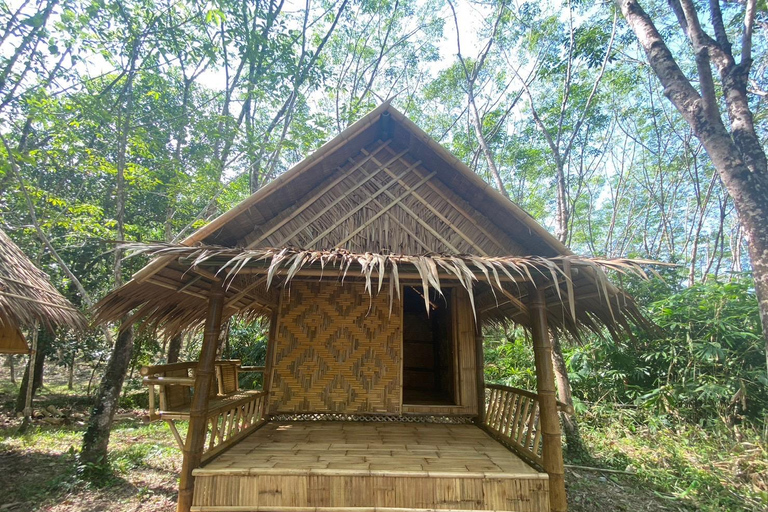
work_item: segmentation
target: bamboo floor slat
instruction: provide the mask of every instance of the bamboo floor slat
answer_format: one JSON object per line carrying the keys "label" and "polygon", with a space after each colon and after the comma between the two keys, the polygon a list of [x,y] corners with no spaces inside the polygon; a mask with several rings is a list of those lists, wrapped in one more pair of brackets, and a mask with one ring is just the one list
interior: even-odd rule
{"label": "bamboo floor slat", "polygon": [[467,511],[471,510],[529,512],[549,512],[547,475],[536,471],[474,425],[453,425],[445,424],[318,421],[314,422],[271,422],[252,434],[211,462],[195,471],[194,510],[198,512],[248,511],[299,512],[395,512],[441,510]]}
{"label": "bamboo floor slat", "polygon": [[195,471],[195,476],[220,474],[333,474],[343,470],[346,474],[380,472],[391,476],[394,472],[412,477],[448,472],[451,476],[511,478],[546,478],[474,425],[454,425],[422,423],[332,422],[281,422],[269,423],[233,447],[224,454],[204,467]]}

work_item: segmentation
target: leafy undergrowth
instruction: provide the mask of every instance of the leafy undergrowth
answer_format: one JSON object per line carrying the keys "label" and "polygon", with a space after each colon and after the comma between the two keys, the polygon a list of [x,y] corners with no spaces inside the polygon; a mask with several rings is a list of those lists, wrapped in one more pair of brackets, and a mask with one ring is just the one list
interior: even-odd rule
{"label": "leafy undergrowth", "polygon": [[[715,511],[744,512],[768,510],[768,449],[757,432],[743,428],[736,440],[731,432],[717,432],[681,422],[673,422],[668,418],[650,417],[643,411],[628,409],[595,408],[588,412],[581,425],[582,436],[593,458],[602,466],[625,471],[634,475],[620,478],[633,480],[652,489],[667,502],[670,510],[677,510],[675,506],[684,506],[705,512]],[[611,479],[615,482],[618,475],[606,474]]]}
{"label": "leafy undergrowth", "polygon": [[[36,417],[33,428],[21,437],[17,433],[20,421],[12,411],[13,386],[0,385],[0,468],[4,469],[0,483],[0,512],[70,512],[103,511],[170,512],[175,510],[177,480],[182,456],[165,424],[145,424],[145,410],[121,410],[111,437],[110,463],[113,470],[96,484],[84,481],[79,474],[76,455],[85,426],[88,404],[81,391],[70,392],[56,386],[43,390],[35,402]],[[628,475],[569,469],[566,476],[570,512],[715,511],[753,511],[766,509],[765,493],[766,456],[763,445],[745,442],[728,444],[698,431],[652,430],[628,426],[615,416],[590,417],[583,427],[585,440],[595,458],[589,463],[636,472]]]}

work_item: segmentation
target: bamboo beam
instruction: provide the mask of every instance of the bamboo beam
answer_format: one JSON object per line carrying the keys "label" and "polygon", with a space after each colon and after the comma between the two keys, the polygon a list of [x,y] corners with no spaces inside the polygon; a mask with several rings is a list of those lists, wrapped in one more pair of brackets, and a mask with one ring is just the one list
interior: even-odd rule
{"label": "bamboo beam", "polygon": [[567,512],[567,507],[564,478],[564,469],[560,425],[556,398],[554,374],[552,359],[552,346],[549,334],[547,320],[546,302],[544,291],[532,284],[529,287],[532,334],[537,380],[537,392],[539,400],[540,420],[540,427],[542,431],[543,449],[543,466],[549,477],[550,506],[552,512]]}
{"label": "bamboo beam", "polygon": [[[486,238],[499,248],[502,254],[509,252],[497,241],[495,236],[490,233],[482,226],[474,221],[474,216],[466,211],[462,206],[458,204],[451,198],[437,185],[431,181],[427,181],[427,186],[430,188],[468,220],[487,237]],[[408,161],[402,157],[400,159],[404,165],[408,165]],[[419,175],[423,175],[417,167],[414,171]]]}
{"label": "bamboo beam", "polygon": [[159,280],[159,276],[154,276],[156,277],[149,278],[147,282],[166,289],[173,290],[174,292],[181,293],[195,297],[200,299],[207,300],[207,296],[201,293],[196,292],[189,289],[178,290],[178,286],[164,281]]}
{"label": "bamboo beam", "polygon": [[[329,277],[336,276],[340,278],[344,275],[344,270],[337,267],[329,268],[324,270],[310,268],[297,271],[294,278],[307,277]],[[245,267],[237,273],[240,275],[259,274],[267,275],[269,269],[267,265],[264,267]],[[400,281],[407,280],[412,280],[421,281],[421,275],[414,272],[404,272],[400,271],[398,275]],[[499,282],[521,283],[526,282],[526,278],[520,277],[514,277],[511,279],[505,275],[499,275]],[[438,277],[441,281],[445,280],[450,281],[458,281],[456,275],[445,272],[439,272]],[[479,282],[488,284],[483,274],[478,271],[475,274]],[[275,272],[275,276],[282,276],[288,274],[288,269],[282,268]],[[353,278],[357,275],[351,273],[347,273],[346,278]],[[402,268],[402,263],[398,263],[398,267]],[[495,282],[495,276],[491,279]]]}
{"label": "bamboo beam", "polygon": [[[427,223],[423,220],[404,203],[404,199],[409,195],[416,195],[416,192],[401,179],[397,178],[389,169],[382,167],[383,171],[389,174],[392,178],[397,180],[399,185],[404,188],[405,193],[398,197],[393,194],[388,190],[383,191],[389,197],[391,201],[398,203],[399,207],[407,213],[419,224],[448,248],[456,254],[461,253],[458,249]],[[398,224],[409,233],[412,237],[416,238],[414,234],[409,230],[395,217],[390,214],[390,218]],[[381,208],[385,207],[378,200],[374,200],[375,205],[376,203]],[[425,247],[428,252],[432,249]],[[422,246],[426,245],[422,242]]]}
{"label": "bamboo beam", "polygon": [[[375,176],[376,173],[367,177],[356,184],[320,211],[316,213],[306,222],[288,235],[283,237],[280,243],[274,245],[278,246],[283,246],[313,223],[324,215],[340,202],[351,195],[355,191],[361,187]],[[315,243],[338,226],[342,222],[353,215],[357,211],[368,203],[364,202],[356,207],[356,208],[330,229],[308,244],[307,247],[311,247]]]}
{"label": "bamboo beam", "polygon": [[176,291],[178,292],[182,292],[186,290],[193,285],[203,279],[203,275],[196,275],[191,279],[187,282],[179,286]]}
{"label": "bamboo beam", "polygon": [[161,365],[142,366],[139,371],[141,376],[145,376],[154,375],[158,373],[162,373],[175,370],[187,369],[195,367],[198,364],[194,362],[178,362],[176,363],[172,363]]}
{"label": "bamboo beam", "polygon": [[194,478],[191,472],[200,466],[207,429],[207,413],[209,397],[208,391],[212,382],[216,353],[221,330],[224,301],[224,292],[221,283],[214,283],[211,288],[208,303],[208,311],[200,356],[195,375],[195,391],[190,408],[189,427],[183,452],[183,461],[180,476],[177,512],[190,512],[192,504],[194,488]]}
{"label": "bamboo beam", "polygon": [[282,302],[282,293],[278,302],[278,307],[272,311],[268,336],[265,363],[265,370],[263,375],[262,388],[267,394],[263,408],[263,417],[268,420],[269,416],[271,386],[274,363],[274,355],[276,348],[279,322],[280,318]]}
{"label": "bamboo beam", "polygon": [[236,293],[236,294],[227,300],[225,306],[232,306],[241,299],[245,297],[249,292],[256,288],[260,285],[266,282],[266,277],[257,280]]}
{"label": "bamboo beam", "polygon": [[[378,218],[395,206],[406,197],[410,194],[405,194],[396,201],[390,203],[368,220],[368,223],[359,227],[338,244],[340,246],[347,242]],[[392,180],[383,187],[378,190],[376,194],[372,196],[361,204],[355,211],[361,208],[370,201],[375,200],[376,196],[384,192],[392,185],[398,181]],[[415,189],[431,179],[437,172],[432,172],[417,183],[413,188]],[[413,170],[413,169],[418,163],[412,167],[407,169],[402,173],[400,173],[400,177],[404,177],[409,172]],[[348,214],[343,220],[345,220],[352,214]],[[312,242],[314,243],[319,239],[317,238]]]}
{"label": "bamboo beam", "polygon": [[483,425],[485,420],[485,389],[484,366],[484,343],[482,331],[482,321],[478,314],[477,321],[475,325],[475,346],[476,354],[475,358],[477,389],[477,413],[476,425]]}
{"label": "bamboo beam", "polygon": [[[409,228],[405,225],[398,219],[392,215],[388,211],[387,216],[392,222],[396,224],[404,231],[414,240],[427,252],[433,252],[433,249],[425,242],[420,238]],[[385,206],[381,205],[378,201],[373,201],[378,207],[382,208]],[[365,225],[367,227],[372,223],[369,223]],[[402,203],[400,206],[403,207]]]}

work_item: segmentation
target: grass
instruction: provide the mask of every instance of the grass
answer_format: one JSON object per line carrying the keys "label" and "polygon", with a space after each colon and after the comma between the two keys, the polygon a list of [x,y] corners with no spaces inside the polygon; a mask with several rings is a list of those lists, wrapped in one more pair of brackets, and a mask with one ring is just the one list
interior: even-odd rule
{"label": "grass", "polygon": [[634,473],[638,481],[648,486],[661,496],[672,501],[685,502],[703,512],[727,511],[736,512],[752,512],[758,510],[768,510],[768,455],[765,443],[757,432],[745,428],[739,435],[740,439],[734,439],[733,433],[725,430],[707,430],[695,425],[673,422],[668,418],[651,416],[644,411],[603,407],[590,410],[581,423],[582,435],[594,458],[605,466]]}
{"label": "grass", "polygon": [[54,405],[62,414],[63,425],[51,425],[38,415],[30,429],[23,436],[17,433],[20,420],[11,412],[17,388],[6,381],[0,384],[0,465],[4,470],[4,478],[0,480],[0,508],[3,512],[32,511],[65,512],[106,510],[113,511],[166,512],[174,511],[178,474],[181,464],[181,453],[166,425],[157,423],[147,424],[144,420],[145,411],[141,409],[124,409],[119,411],[110,439],[109,470],[95,481],[82,478],[82,468],[78,467],[77,453],[81,444],[91,400],[85,394],[85,386],[78,386],[72,391],[54,381],[46,384],[34,402],[36,412]]}

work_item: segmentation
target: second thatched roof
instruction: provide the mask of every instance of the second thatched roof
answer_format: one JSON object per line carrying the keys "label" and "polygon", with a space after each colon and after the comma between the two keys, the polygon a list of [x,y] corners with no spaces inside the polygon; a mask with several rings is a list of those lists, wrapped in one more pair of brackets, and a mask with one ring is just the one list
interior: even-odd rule
{"label": "second thatched roof", "polygon": [[47,275],[33,264],[25,254],[8,236],[4,231],[0,230],[0,325],[16,327],[30,327],[36,322],[52,330],[57,327],[83,328],[86,324],[85,318],[51,283]]}

